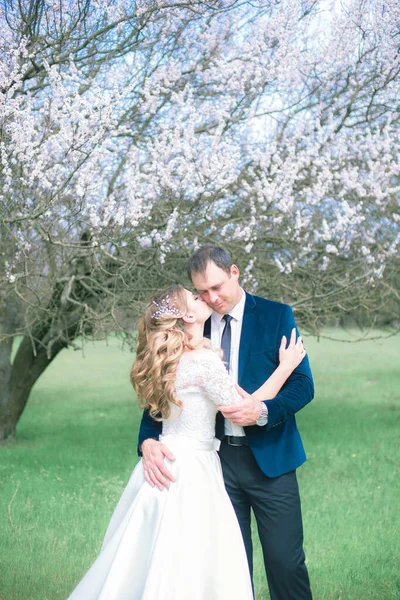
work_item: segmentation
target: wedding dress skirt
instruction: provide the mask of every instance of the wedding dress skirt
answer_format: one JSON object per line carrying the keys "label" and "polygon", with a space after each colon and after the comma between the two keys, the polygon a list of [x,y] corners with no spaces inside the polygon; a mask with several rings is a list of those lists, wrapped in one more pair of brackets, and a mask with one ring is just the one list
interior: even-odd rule
{"label": "wedding dress skirt", "polygon": [[175,454],[176,460],[165,463],[176,478],[167,491],[152,487],[144,479],[142,460],[135,468],[110,521],[99,556],[70,596],[70,600],[253,600],[253,595],[244,546],[238,522],[224,485],[220,463],[216,450],[218,439],[200,440],[187,435],[163,435],[161,441]]}

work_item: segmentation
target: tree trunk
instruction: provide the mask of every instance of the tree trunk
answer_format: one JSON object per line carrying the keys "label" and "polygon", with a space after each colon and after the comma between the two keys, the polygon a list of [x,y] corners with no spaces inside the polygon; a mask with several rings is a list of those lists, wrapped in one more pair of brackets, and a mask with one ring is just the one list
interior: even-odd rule
{"label": "tree trunk", "polygon": [[[17,315],[17,306],[10,301],[4,301],[1,307],[2,318],[0,322],[0,442],[15,439],[17,423],[26,405],[33,385],[60,351],[68,346],[79,334],[91,332],[91,324],[85,318],[85,325],[81,324],[88,305],[96,305],[101,296],[94,283],[91,289],[81,283],[76,275],[91,275],[91,260],[84,255],[75,257],[70,266],[70,278],[66,284],[64,279],[56,282],[46,309],[30,329],[29,334],[22,339],[13,362],[11,364],[11,353]],[[90,235],[85,232],[81,239],[83,246],[90,241]]]}
{"label": "tree trunk", "polygon": [[[23,338],[16,353],[13,363],[11,363],[12,337],[0,343],[0,373],[1,377],[0,390],[0,442],[8,441],[15,439],[16,427],[28,400],[33,385],[60,351],[68,346],[70,342],[74,340],[80,331],[79,325],[83,309],[76,310],[75,306],[71,305],[65,311],[51,315],[31,329],[30,335]],[[53,292],[52,303],[62,294],[62,286],[57,286]]]}
{"label": "tree trunk", "polygon": [[68,345],[65,341],[58,340],[52,346],[50,358],[47,354],[47,350],[44,346],[37,347],[35,352],[31,338],[25,337],[21,342],[14,361],[8,370],[8,377],[6,386],[0,387],[0,442],[8,441],[15,439],[16,431],[16,427],[26,405],[33,386],[36,381],[59,352]]}
{"label": "tree trunk", "polygon": [[11,381],[12,373],[11,354],[13,338],[10,338],[0,342],[0,442],[10,440],[15,437],[15,423],[13,423],[10,413]]}
{"label": "tree trunk", "polygon": [[11,440],[15,437],[15,430],[16,422],[14,422],[11,413],[11,405],[12,370],[11,355],[14,338],[13,335],[18,319],[18,305],[6,297],[0,297],[0,311],[1,315],[0,326],[0,442]]}
{"label": "tree trunk", "polygon": [[[22,339],[12,364],[10,359],[12,342],[10,341],[0,343],[0,369],[5,378],[0,387],[0,442],[15,439],[16,426],[26,405],[32,388],[36,381],[62,349],[66,348],[79,334],[81,330],[79,326],[84,309],[79,306],[78,310],[75,305],[69,304],[64,310],[54,313],[31,329],[30,336],[26,336]],[[64,286],[57,285],[54,290],[51,302],[55,302],[61,295]]]}

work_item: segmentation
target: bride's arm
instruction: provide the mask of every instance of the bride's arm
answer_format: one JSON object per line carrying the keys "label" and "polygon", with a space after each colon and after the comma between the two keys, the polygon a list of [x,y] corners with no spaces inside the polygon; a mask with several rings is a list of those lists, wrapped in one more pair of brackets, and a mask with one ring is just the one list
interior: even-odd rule
{"label": "bride's arm", "polygon": [[285,336],[282,337],[279,353],[279,365],[269,378],[251,396],[255,399],[260,401],[272,399],[277,395],[286,381],[295,369],[302,361],[306,353],[300,336],[296,342],[296,330],[293,328],[288,347],[286,348],[287,341]]}
{"label": "bride's arm", "polygon": [[300,337],[296,343],[296,330],[293,328],[288,348],[286,348],[286,340],[285,335],[282,339],[279,354],[280,364],[274,372],[268,379],[254,394],[250,395],[243,390],[239,391],[243,402],[230,406],[219,406],[219,409],[225,418],[238,425],[243,426],[247,426],[256,424],[260,418],[263,412],[263,408],[268,400],[275,397],[291,374],[303,359],[306,354]]}
{"label": "bride's arm", "polygon": [[[212,350],[202,350],[192,354],[192,360],[186,364],[186,369],[188,369],[197,385],[202,388],[209,398],[220,407],[231,407],[227,411],[235,410],[234,406],[242,403],[242,398],[236,388],[232,379],[221,360]],[[249,396],[259,412],[261,411],[260,400],[265,400],[275,397],[285,382],[304,357],[305,353],[300,337],[296,343],[296,330],[293,329],[288,348],[286,348],[287,339],[283,336],[279,352],[280,363],[278,367],[265,383],[253,394]]]}

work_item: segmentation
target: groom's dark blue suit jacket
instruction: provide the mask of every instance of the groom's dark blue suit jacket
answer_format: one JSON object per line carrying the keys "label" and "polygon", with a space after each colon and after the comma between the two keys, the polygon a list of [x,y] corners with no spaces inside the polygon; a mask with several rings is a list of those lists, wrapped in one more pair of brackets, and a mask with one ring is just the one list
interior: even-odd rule
{"label": "groom's dark blue suit jacket", "polygon": [[[295,418],[295,413],[312,400],[314,392],[313,380],[307,356],[292,374],[276,397],[265,402],[268,408],[268,424],[264,426],[249,426],[244,428],[250,447],[260,468],[268,477],[275,477],[295,469],[307,460]],[[269,300],[246,293],[246,297],[239,352],[239,369],[238,382],[241,387],[251,394],[262,385],[279,364],[279,347],[283,334],[289,339],[295,323],[292,309],[287,305]],[[153,420],[149,415],[148,411],[144,411],[139,432],[138,448],[146,438],[158,438],[161,432],[161,423]],[[216,421],[216,435],[222,438],[224,422],[222,415],[218,413]],[[205,336],[210,337],[211,318],[205,323]]]}

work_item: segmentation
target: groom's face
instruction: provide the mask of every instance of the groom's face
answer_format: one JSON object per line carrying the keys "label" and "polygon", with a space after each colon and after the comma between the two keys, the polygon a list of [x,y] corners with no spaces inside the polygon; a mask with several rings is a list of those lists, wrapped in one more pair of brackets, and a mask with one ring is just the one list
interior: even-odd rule
{"label": "groom's face", "polygon": [[207,266],[205,271],[201,273],[192,273],[192,281],[199,293],[208,305],[216,312],[220,314],[226,314],[238,303],[241,297],[242,291],[239,284],[239,268],[233,264],[229,273],[218,267],[214,262],[210,261]]}

